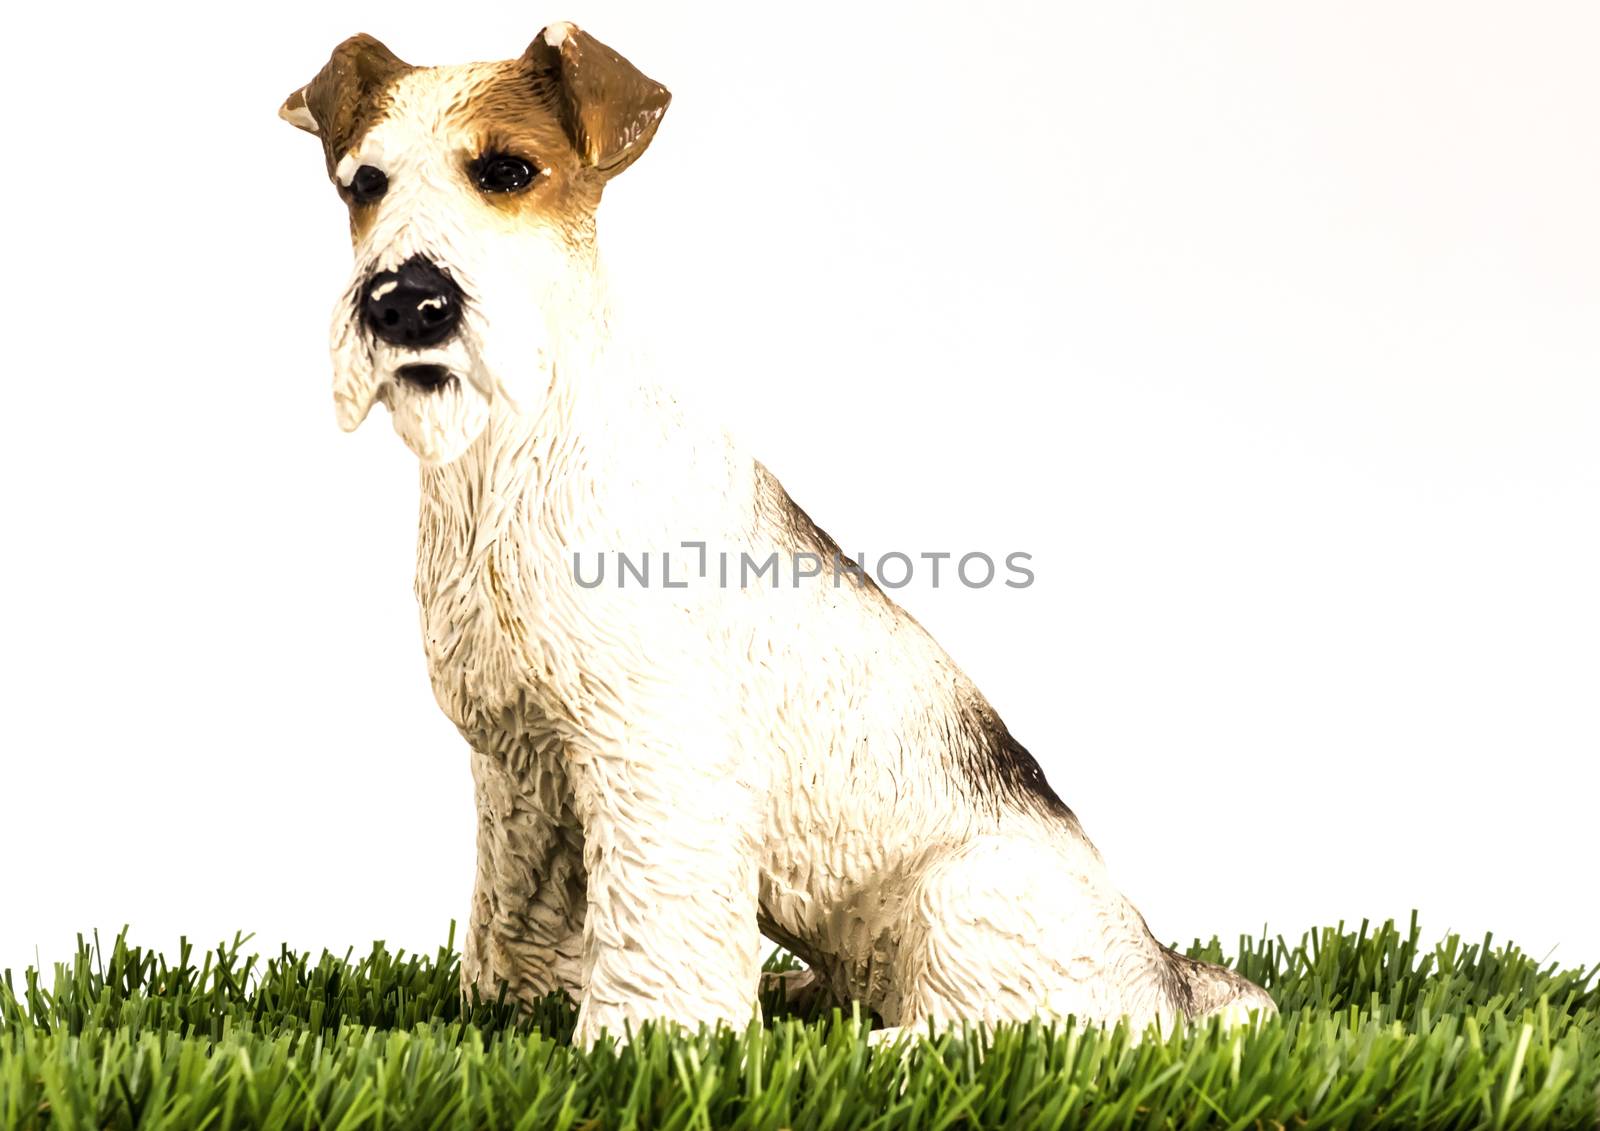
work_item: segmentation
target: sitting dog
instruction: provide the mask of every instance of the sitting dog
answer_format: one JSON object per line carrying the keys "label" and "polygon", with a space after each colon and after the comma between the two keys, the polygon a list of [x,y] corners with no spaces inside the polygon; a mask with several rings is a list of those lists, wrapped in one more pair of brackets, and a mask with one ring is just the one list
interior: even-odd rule
{"label": "sitting dog", "polygon": [[[614,335],[594,227],[602,190],[650,145],[671,96],[615,52],[570,24],[552,25],[511,62],[413,68],[367,35],[349,39],[279,113],[322,141],[327,170],[349,210],[356,267],[333,320],[334,398],[339,425],[352,431],[378,400],[422,465],[417,591],[430,678],[438,701],[470,746],[478,815],[477,872],[463,962],[463,981],[493,994],[502,980],[524,1002],[563,988],[579,1002],[578,1043],[654,1020],[747,1025],[756,1007],[765,934],[804,960],[821,991],[871,1007],[892,1028],[1047,1017],[1162,1024],[1274,1009],[1270,997],[1242,977],[1167,950],[1110,882],[1100,856],[1029,754],[937,643],[840,552],[766,469],[720,432],[685,418]],[[662,558],[656,584],[595,583],[578,563],[643,550]],[[732,561],[815,560],[835,567],[747,585],[726,579]]]}

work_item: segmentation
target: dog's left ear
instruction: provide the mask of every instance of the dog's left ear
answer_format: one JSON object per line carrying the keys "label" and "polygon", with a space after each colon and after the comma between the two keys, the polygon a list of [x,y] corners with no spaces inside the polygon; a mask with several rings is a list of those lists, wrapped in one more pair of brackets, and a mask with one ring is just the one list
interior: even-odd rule
{"label": "dog's left ear", "polygon": [[557,23],[543,30],[523,56],[541,82],[553,82],[559,90],[558,102],[567,132],[584,161],[608,179],[623,171],[646,150],[671,100],[670,91],[647,77],[618,53],[570,23]]}

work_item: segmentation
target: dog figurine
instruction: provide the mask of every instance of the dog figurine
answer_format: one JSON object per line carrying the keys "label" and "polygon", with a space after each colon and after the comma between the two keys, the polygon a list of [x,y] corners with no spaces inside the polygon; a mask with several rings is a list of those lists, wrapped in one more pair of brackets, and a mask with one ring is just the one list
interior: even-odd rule
{"label": "dog figurine", "polygon": [[[364,34],[338,45],[324,69],[285,101],[280,116],[321,140],[328,173],[348,207],[356,267],[332,320],[337,422],[352,431],[379,401],[422,466],[417,589],[429,674],[438,702],[470,746],[478,816],[476,873],[462,979],[493,994],[501,981],[524,1003],[563,989],[579,1003],[576,1042],[624,1036],[644,1021],[747,1025],[756,1011],[765,934],[805,961],[818,991],[872,1008],[890,1029],[1042,1018],[1147,1024],[1275,1011],[1270,997],[1240,976],[1164,948],[1110,881],[1102,858],[1034,760],[930,634],[883,593],[791,499],[771,473],[721,432],[686,418],[614,332],[594,221],[604,187],[646,151],[669,104],[669,92],[581,29],[552,24],[514,61],[414,68]],[[578,567],[590,555],[649,550],[663,559],[655,584],[596,583]],[[736,585],[707,563],[817,560],[837,568]]]}

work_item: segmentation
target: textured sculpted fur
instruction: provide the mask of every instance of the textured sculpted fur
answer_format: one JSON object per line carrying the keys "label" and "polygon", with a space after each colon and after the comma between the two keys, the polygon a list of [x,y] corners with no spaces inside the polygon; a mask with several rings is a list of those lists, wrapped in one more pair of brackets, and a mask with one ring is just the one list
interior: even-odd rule
{"label": "textured sculpted fur", "polygon": [[[347,41],[281,113],[323,140],[328,169],[350,206],[356,269],[334,316],[335,401],[340,425],[354,429],[378,400],[422,463],[417,593],[435,696],[471,747],[479,818],[477,871],[463,975],[491,992],[502,979],[523,1001],[563,988],[580,1002],[579,1042],[651,1019],[745,1025],[755,1009],[763,932],[796,952],[832,996],[865,1002],[893,1027],[1048,1016],[1149,1023],[1274,1007],[1263,991],[1226,971],[1173,956],[1110,882],[1099,853],[987,702],[932,638],[869,581],[830,569],[798,582],[719,583],[718,556],[832,559],[837,550],[768,472],[722,433],[684,418],[613,334],[593,222],[603,186],[647,147],[668,102],[667,91],[572,25],[553,25],[516,61],[414,69],[366,36]],[[459,288],[460,326],[445,340],[416,346],[381,341],[362,306],[393,289],[372,282],[419,260],[433,264]],[[659,571],[650,585],[580,584],[574,560],[649,552]],[[516,190],[485,189],[480,169],[494,153],[524,159],[538,175]]]}

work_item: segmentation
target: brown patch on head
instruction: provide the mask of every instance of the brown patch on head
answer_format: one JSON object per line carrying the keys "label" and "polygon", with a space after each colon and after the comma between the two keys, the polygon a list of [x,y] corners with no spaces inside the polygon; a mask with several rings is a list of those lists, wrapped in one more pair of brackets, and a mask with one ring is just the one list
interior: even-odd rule
{"label": "brown patch on head", "polygon": [[475,160],[499,154],[527,159],[540,173],[527,191],[483,194],[487,204],[513,217],[534,211],[559,223],[576,241],[592,233],[593,215],[605,183],[631,165],[648,146],[670,102],[670,93],[611,49],[568,23],[544,29],[519,59],[496,65],[493,77],[459,108],[455,124],[477,139]]}
{"label": "brown patch on head", "polygon": [[[449,125],[468,139],[462,174],[486,204],[509,219],[539,215],[563,229],[573,243],[592,234],[593,218],[604,182],[582,159],[566,127],[559,77],[536,67],[525,57],[487,66],[485,81],[473,87],[470,98],[453,108]],[[475,182],[474,171],[478,163],[497,156],[521,158],[537,171],[533,183],[524,189],[510,192],[482,191]]]}
{"label": "brown patch on head", "polygon": [[333,180],[338,163],[385,112],[389,87],[402,75],[413,69],[372,36],[361,34],[349,38],[335,48],[327,64],[308,84],[292,93],[280,108],[279,115],[298,127],[318,136],[323,145],[328,175]]}

